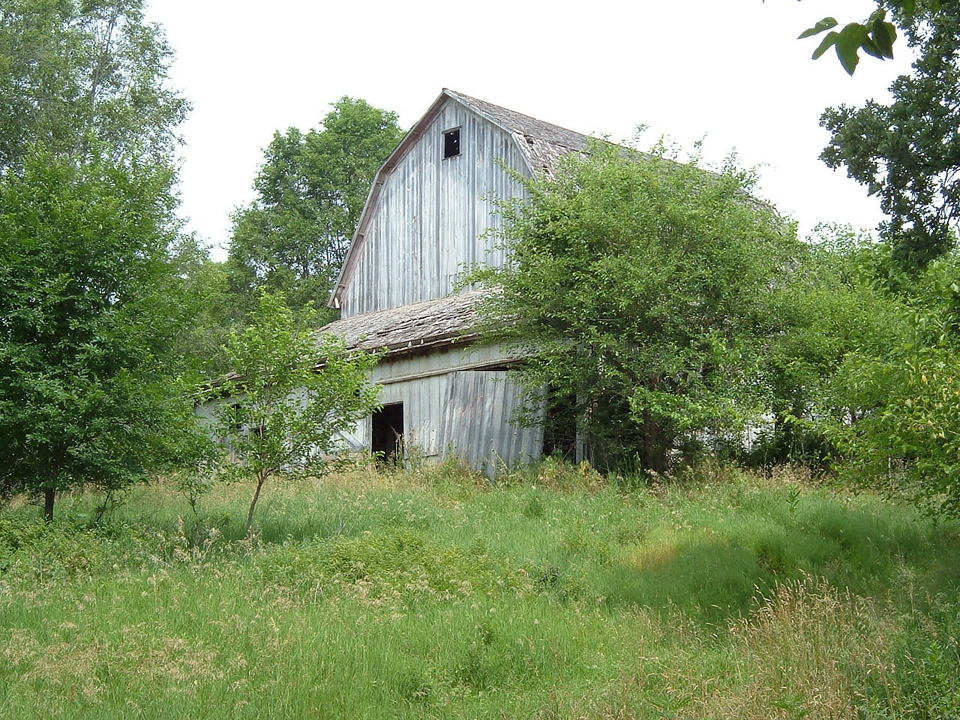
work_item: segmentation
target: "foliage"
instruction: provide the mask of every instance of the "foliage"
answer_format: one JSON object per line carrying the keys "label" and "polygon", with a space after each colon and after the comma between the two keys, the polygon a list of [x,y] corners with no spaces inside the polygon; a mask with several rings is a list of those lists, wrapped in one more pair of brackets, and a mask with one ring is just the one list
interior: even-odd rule
{"label": "foliage", "polygon": [[822,225],[800,255],[791,273],[791,281],[776,294],[773,314],[778,327],[767,347],[763,365],[763,384],[769,389],[772,425],[763,433],[751,451],[748,460],[766,465],[793,461],[824,470],[834,458],[837,450],[818,421],[825,417],[849,419],[854,410],[836,395],[837,372],[852,351],[879,353],[900,342],[909,328],[898,299],[876,280],[886,255],[873,239],[853,232],[850,228]]}
{"label": "foliage", "polygon": [[45,492],[47,517],[52,516],[54,492],[85,483],[114,491],[159,469],[194,459],[203,453],[203,443],[194,429],[187,392],[170,375],[177,370],[169,348],[187,321],[178,302],[182,290],[166,251],[171,236],[169,172],[165,167],[137,166],[133,173],[102,159],[78,166],[43,152],[27,159],[21,176],[10,174],[0,180],[0,430],[0,478],[5,493],[23,490]]}
{"label": "foliage", "polygon": [[[0,687],[6,719],[122,717],[132,711],[150,718],[180,718],[289,717],[504,718],[628,718],[667,715],[677,718],[935,718],[957,708],[957,528],[866,493],[854,495],[812,487],[781,467],[765,478],[723,467],[626,491],[574,482],[553,486],[550,475],[580,475],[580,468],[549,463],[506,487],[478,485],[468,472],[439,485],[430,470],[379,474],[374,468],[277,487],[258,540],[241,539],[247,499],[237,486],[217,485],[205,506],[216,523],[193,539],[181,518],[191,512],[177,491],[161,483],[134,488],[133,498],[100,528],[79,527],[97,498],[71,495],[57,524],[29,527],[20,509],[0,513]],[[536,496],[543,513],[524,512]]]}
{"label": "foliage", "polygon": [[906,26],[909,43],[919,51],[911,75],[900,76],[891,87],[893,102],[887,106],[871,100],[859,109],[843,106],[826,110],[820,124],[832,133],[832,139],[820,157],[832,168],[846,167],[849,176],[866,186],[869,192],[879,196],[882,209],[889,218],[881,227],[881,235],[894,249],[894,259],[899,266],[908,270],[919,270],[954,245],[960,211],[960,141],[955,130],[960,123],[960,11],[955,4],[948,4],[926,22],[917,21]]}
{"label": "foliage", "polygon": [[144,21],[143,0],[6,0],[0,10],[0,175],[20,169],[32,145],[41,145],[50,152],[81,160],[94,153],[118,163],[163,163],[171,156],[176,137],[171,131],[185,116],[188,104],[164,84],[171,54],[158,26]]}
{"label": "foliage", "polygon": [[846,357],[834,386],[838,402],[859,410],[853,423],[840,423],[834,431],[851,465],[869,482],[879,482],[892,492],[909,497],[932,511],[953,516],[960,514],[960,487],[957,483],[960,453],[960,316],[960,260],[953,254],[930,265],[911,297],[904,297],[899,317],[904,330],[898,340],[883,348],[860,348]]}
{"label": "foliage", "polygon": [[228,264],[233,287],[253,305],[259,288],[283,291],[294,309],[310,301],[323,307],[353,235],[374,174],[402,137],[395,113],[374,108],[363,100],[343,97],[323,119],[322,128],[304,133],[292,127],[283,134],[275,132],[254,185],[258,199],[235,212]]}
{"label": "foliage", "polygon": [[247,320],[248,310],[245,302],[231,288],[229,271],[225,263],[212,260],[207,248],[200,245],[193,236],[185,236],[178,239],[172,249],[173,260],[184,287],[184,300],[190,303],[190,314],[195,320],[176,338],[177,352],[183,356],[192,370],[207,379],[223,376],[232,370],[225,352],[225,346],[232,330],[243,327]]}
{"label": "foliage", "polygon": [[895,25],[886,21],[886,12],[882,7],[871,14],[865,23],[852,22],[847,24],[839,31],[832,30],[839,24],[835,18],[826,17],[799,35],[799,39],[803,39],[827,32],[813,54],[813,59],[818,59],[831,47],[835,48],[839,61],[848,74],[853,75],[859,62],[859,50],[881,60],[893,58],[893,45],[897,37]]}
{"label": "foliage", "polygon": [[498,288],[485,307],[484,340],[502,342],[525,358],[520,377],[536,407],[546,386],[551,388],[551,402],[566,403],[566,417],[577,417],[598,453],[595,458],[601,465],[615,465],[638,453],[641,467],[663,472],[673,452],[693,440],[734,431],[763,407],[758,378],[766,341],[773,328],[773,300],[801,250],[792,228],[769,207],[750,197],[751,177],[731,166],[718,175],[677,163],[657,152],[646,156],[617,147],[596,145],[588,157],[569,157],[554,178],[525,180],[531,199],[504,207],[508,225],[505,242],[514,262],[504,268],[480,270],[471,278]]}
{"label": "foliage", "polygon": [[249,534],[259,494],[268,477],[301,475],[321,472],[329,455],[336,449],[338,434],[349,430],[376,407],[378,388],[368,382],[368,373],[377,363],[377,355],[346,351],[343,341],[327,333],[316,338],[311,329],[310,307],[296,316],[287,306],[282,294],[262,293],[250,327],[232,331],[225,350],[233,373],[220,382],[208,385],[204,399],[217,403],[212,431],[226,442],[237,461],[224,467],[225,475],[256,480],[256,489],[249,509],[246,527]]}
{"label": "foliage", "polygon": [[[853,75],[859,63],[861,50],[868,55],[881,60],[893,58],[893,47],[897,38],[896,23],[903,27],[914,27],[924,21],[936,22],[940,16],[943,6],[940,0],[886,0],[877,0],[878,8],[863,22],[849,22],[839,31],[834,30],[839,24],[835,18],[827,16],[800,34],[798,39],[804,39],[826,33],[813,54],[813,59],[819,59],[830,47],[834,47],[840,64],[848,74]],[[887,9],[893,13],[895,23],[887,22]]]}

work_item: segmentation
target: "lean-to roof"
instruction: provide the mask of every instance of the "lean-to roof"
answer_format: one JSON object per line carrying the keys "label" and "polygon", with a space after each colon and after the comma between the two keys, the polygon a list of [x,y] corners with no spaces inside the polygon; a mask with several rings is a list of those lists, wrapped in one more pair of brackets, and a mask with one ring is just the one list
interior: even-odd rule
{"label": "lean-to roof", "polygon": [[373,351],[380,350],[392,355],[407,353],[430,347],[465,341],[475,337],[474,328],[477,322],[477,309],[480,302],[489,295],[489,290],[478,289],[440,298],[350,317],[333,322],[320,329],[318,333],[331,333],[343,339],[348,348]]}

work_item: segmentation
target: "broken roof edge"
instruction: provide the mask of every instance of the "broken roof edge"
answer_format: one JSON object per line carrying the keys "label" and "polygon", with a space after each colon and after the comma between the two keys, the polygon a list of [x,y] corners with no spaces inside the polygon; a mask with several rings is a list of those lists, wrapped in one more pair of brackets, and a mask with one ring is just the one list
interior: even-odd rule
{"label": "broken roof edge", "polygon": [[439,343],[453,343],[475,339],[479,305],[494,291],[487,288],[479,288],[447,296],[370,312],[341,319],[328,324],[317,330],[315,334],[331,333],[344,341],[348,350],[384,351],[390,355]]}

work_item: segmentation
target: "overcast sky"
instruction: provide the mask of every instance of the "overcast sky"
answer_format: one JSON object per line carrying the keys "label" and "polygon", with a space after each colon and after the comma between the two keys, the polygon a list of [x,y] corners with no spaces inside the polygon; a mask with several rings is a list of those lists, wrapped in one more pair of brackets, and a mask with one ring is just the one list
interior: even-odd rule
{"label": "overcast sky", "polygon": [[399,113],[401,125],[409,129],[445,86],[574,130],[624,139],[642,122],[649,144],[665,133],[687,146],[705,134],[707,158],[718,161],[735,148],[743,163],[760,166],[760,194],[798,221],[805,234],[820,220],[873,228],[881,218],[877,202],[842,172],[829,171],[817,158],[828,137],[817,123],[823,108],[841,103],[858,104],[867,98],[886,99],[889,83],[909,66],[904,42],[897,43],[898,60],[881,62],[866,57],[852,79],[841,69],[832,51],[817,62],[809,58],[818,40],[794,40],[802,30],[829,14],[844,22],[863,19],[877,6],[869,0],[691,0],[676,2],[590,0],[578,3],[487,0],[480,2],[318,2],[314,0],[152,0],[148,16],[163,25],[176,55],[171,81],[192,102],[193,110],[183,128],[181,195],[189,227],[216,248],[214,256],[222,259],[228,239],[230,211],[253,198],[251,186],[265,146],[276,129],[316,127],[333,102],[346,94]]}

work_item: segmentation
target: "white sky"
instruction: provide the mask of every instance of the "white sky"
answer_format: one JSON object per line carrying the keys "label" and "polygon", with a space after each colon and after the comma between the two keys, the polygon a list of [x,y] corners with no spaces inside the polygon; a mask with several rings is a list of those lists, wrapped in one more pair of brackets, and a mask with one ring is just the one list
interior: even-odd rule
{"label": "white sky", "polygon": [[214,246],[217,259],[225,256],[231,210],[253,198],[251,184],[273,130],[316,127],[334,101],[346,94],[399,113],[401,125],[409,129],[445,86],[580,132],[609,135],[615,141],[632,136],[638,123],[648,125],[647,142],[665,133],[687,146],[706,134],[706,158],[718,161],[734,148],[744,164],[761,166],[760,194],[799,221],[804,234],[821,220],[873,229],[881,218],[877,201],[841,172],[832,172],[817,159],[829,136],[817,124],[823,108],[843,103],[858,104],[868,97],[885,100],[890,82],[908,68],[906,43],[898,42],[895,62],[864,58],[853,79],[845,74],[832,51],[816,62],[809,58],[818,40],[795,41],[797,34],[828,14],[842,22],[864,19],[877,6],[870,0],[689,0],[685,2],[592,0],[580,4],[497,0],[474,2],[411,0],[400,2],[286,0],[153,0],[148,16],[162,24],[177,55],[171,81],[194,105],[183,129],[181,191],[187,226]]}

